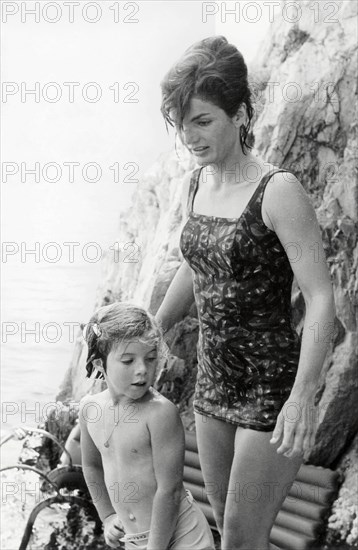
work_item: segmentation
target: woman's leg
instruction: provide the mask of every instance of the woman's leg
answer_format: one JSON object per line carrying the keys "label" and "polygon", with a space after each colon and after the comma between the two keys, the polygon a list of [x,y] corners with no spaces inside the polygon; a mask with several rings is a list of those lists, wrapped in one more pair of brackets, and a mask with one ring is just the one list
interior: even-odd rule
{"label": "woman's leg", "polygon": [[290,459],[276,453],[277,445],[271,445],[269,441],[273,432],[262,432],[239,427],[236,429],[235,448],[227,493],[224,517],[224,527],[222,539],[222,550],[253,550],[269,550],[269,536],[274,520],[289,489],[295,478],[302,461],[301,458]]}
{"label": "woman's leg", "polygon": [[214,516],[220,533],[222,536],[225,505],[227,492],[234,455],[236,426],[220,420],[195,413],[196,430],[200,462],[208,498],[213,510]]}

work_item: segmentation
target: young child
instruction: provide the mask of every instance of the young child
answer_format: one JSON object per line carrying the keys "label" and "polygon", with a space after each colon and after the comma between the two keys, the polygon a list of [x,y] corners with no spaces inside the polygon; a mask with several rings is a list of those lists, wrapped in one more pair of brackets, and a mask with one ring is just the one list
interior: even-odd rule
{"label": "young child", "polygon": [[85,335],[89,350],[86,368],[89,376],[97,369],[97,377],[104,377],[108,389],[98,394],[86,396],[81,402],[80,412],[82,464],[87,485],[104,526],[105,541],[112,548],[121,547],[120,540],[125,542],[125,550],[215,550],[211,532],[204,515],[189,493],[183,488],[184,432],[177,408],[152,387],[164,346],[161,331],[153,318],[143,309],[127,303],[113,303],[98,310],[87,325]]}

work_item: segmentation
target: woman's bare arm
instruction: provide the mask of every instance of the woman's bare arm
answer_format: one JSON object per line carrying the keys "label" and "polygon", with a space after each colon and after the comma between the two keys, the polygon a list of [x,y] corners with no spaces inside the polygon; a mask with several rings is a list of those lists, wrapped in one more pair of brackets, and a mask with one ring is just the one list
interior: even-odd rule
{"label": "woman's bare arm", "polygon": [[310,448],[314,429],[312,415],[317,384],[332,332],[334,319],[334,302],[331,282],[322,243],[320,231],[314,210],[305,191],[294,176],[280,173],[274,176],[268,185],[265,196],[265,212],[270,220],[273,228],[285,249],[305,301],[306,310],[298,370],[292,391],[279,416],[273,436],[272,443],[276,443],[283,437],[278,452],[290,457],[297,456]]}
{"label": "woman's bare arm", "polygon": [[185,260],[175,275],[168,289],[164,299],[156,315],[156,319],[159,320],[163,328],[164,332],[167,332],[172,326],[183,318],[188,312],[194,300],[192,275],[191,269]]}
{"label": "woman's bare arm", "polygon": [[[168,331],[172,326],[183,318],[188,313],[194,299],[192,273],[191,269],[185,260],[184,260],[174,277],[168,289],[163,301],[156,314],[156,319],[161,322],[164,332]],[[191,177],[191,173],[186,175],[183,182],[182,204],[183,214],[183,226],[186,221],[186,208]]]}

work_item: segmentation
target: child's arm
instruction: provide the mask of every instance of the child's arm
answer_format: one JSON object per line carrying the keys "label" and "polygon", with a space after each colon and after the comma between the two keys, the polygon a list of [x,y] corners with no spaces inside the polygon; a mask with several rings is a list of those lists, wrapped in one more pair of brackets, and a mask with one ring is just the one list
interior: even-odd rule
{"label": "child's arm", "polygon": [[151,524],[147,550],[167,550],[177,522],[178,512],[183,486],[183,472],[185,445],[183,426],[176,406],[166,400],[165,402],[155,403],[155,408],[149,418],[148,423],[151,439],[154,471],[157,484],[157,489],[153,501]]}
{"label": "child's arm", "polygon": [[[71,456],[73,464],[81,465],[81,458],[80,435],[80,428],[79,424],[76,424],[71,431],[69,435],[65,444],[65,448]],[[64,466],[69,463],[69,458],[67,454],[63,452],[60,458],[60,463]]]}
{"label": "child's arm", "polygon": [[80,405],[79,418],[80,416],[81,438],[82,467],[86,483],[100,518],[104,525],[104,534],[106,542],[109,546],[115,548],[119,547],[118,539],[122,537],[124,533],[120,526],[116,513],[111,503],[107,489],[105,485],[103,468],[101,456],[88,431],[86,419],[83,413],[83,404],[87,400],[83,399]]}

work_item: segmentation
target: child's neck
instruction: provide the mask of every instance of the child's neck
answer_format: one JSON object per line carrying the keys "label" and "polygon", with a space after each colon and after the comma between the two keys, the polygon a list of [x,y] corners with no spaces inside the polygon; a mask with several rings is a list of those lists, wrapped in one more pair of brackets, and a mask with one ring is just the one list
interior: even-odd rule
{"label": "child's neck", "polygon": [[120,406],[125,407],[132,404],[138,404],[147,401],[150,394],[150,387],[148,390],[141,398],[135,399],[124,394],[118,394],[108,387],[107,391],[108,391],[110,401],[110,405],[114,407]]}

